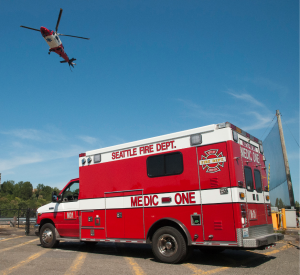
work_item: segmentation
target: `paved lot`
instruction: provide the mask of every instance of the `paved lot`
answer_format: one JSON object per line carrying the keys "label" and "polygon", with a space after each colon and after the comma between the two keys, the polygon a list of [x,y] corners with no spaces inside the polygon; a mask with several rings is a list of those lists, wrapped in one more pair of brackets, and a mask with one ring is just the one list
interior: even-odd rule
{"label": "paved lot", "polygon": [[285,240],[278,243],[276,247],[262,251],[244,251],[226,250],[222,253],[217,255],[209,255],[201,253],[199,250],[195,250],[192,257],[187,262],[176,265],[159,263],[154,260],[150,246],[146,245],[120,244],[105,244],[99,243],[91,248],[83,243],[69,242],[61,242],[57,249],[46,249],[41,247],[38,238],[33,236],[24,236],[16,231],[11,232],[0,230],[0,274],[89,274],[151,274],[155,275],[162,274],[220,274],[224,275],[241,274],[285,274],[299,274],[299,238],[294,236],[286,236]]}

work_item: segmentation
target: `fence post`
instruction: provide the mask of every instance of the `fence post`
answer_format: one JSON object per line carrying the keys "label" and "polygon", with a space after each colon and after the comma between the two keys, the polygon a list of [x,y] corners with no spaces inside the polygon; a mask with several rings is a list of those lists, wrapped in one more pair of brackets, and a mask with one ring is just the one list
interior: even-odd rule
{"label": "fence post", "polygon": [[20,206],[18,209],[18,228],[19,228],[20,214],[19,215],[20,211]]}
{"label": "fence post", "polygon": [[282,213],[282,221],[283,229],[286,229],[286,217],[285,208],[283,208],[281,209]]}
{"label": "fence post", "polygon": [[27,235],[29,235],[30,231],[30,208],[27,208],[26,214],[26,218],[25,233]]}

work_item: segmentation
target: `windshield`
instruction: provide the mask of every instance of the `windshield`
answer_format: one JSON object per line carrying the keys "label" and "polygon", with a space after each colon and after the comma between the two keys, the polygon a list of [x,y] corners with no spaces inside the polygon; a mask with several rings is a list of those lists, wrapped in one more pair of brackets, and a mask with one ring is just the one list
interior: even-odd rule
{"label": "windshield", "polygon": [[62,201],[65,202],[72,201],[76,201],[78,200],[79,192],[79,182],[72,182],[64,191],[62,195]]}

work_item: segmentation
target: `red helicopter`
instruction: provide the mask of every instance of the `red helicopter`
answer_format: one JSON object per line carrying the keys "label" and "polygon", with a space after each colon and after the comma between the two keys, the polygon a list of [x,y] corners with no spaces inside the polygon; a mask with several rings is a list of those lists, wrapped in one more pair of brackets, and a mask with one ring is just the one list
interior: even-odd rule
{"label": "red helicopter", "polygon": [[69,59],[69,58],[65,52],[61,41],[59,37],[59,35],[64,36],[66,36],[78,38],[89,40],[89,38],[82,37],[69,35],[61,34],[57,33],[58,28],[63,10],[61,8],[60,11],[56,26],[55,31],[50,30],[44,27],[40,27],[40,29],[36,29],[24,26],[19,26],[21,27],[41,32],[42,35],[49,46],[50,48],[48,54],[52,53],[50,52],[54,52],[56,53],[64,59],[64,61],[59,61],[62,63],[68,63],[70,67],[71,65],[73,68],[75,64],[76,65],[73,61],[77,60],[75,58]]}

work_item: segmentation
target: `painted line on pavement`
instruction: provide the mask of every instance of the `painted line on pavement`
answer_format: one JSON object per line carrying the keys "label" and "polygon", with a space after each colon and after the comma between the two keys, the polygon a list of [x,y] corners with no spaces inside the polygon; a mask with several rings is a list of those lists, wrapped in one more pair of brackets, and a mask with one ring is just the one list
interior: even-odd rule
{"label": "painted line on pavement", "polygon": [[226,256],[227,259],[232,261],[233,263],[230,265],[225,267],[217,268],[212,270],[206,271],[204,271],[191,264],[183,264],[195,273],[192,274],[195,275],[205,275],[212,274],[226,270],[232,268],[240,266],[238,265],[243,265],[252,261],[260,257],[261,256],[267,256],[275,254],[287,249],[288,249],[294,246],[291,245],[289,244],[286,245],[281,247],[281,248],[271,251],[264,253],[254,251],[250,251],[250,252],[258,254],[253,257],[240,261],[236,261],[227,257]]}
{"label": "painted line on pavement", "polygon": [[0,239],[0,242],[11,240],[23,237],[26,237],[24,236],[19,236],[11,238]]}
{"label": "painted line on pavement", "polygon": [[0,249],[0,253],[6,251],[19,247],[20,247],[35,241],[40,241],[37,239],[36,239],[23,243],[21,243],[21,244],[6,248],[2,249]]}
{"label": "painted line on pavement", "polygon": [[135,275],[143,275],[145,274],[141,267],[138,265],[134,259],[129,257],[125,257],[125,258],[128,262],[132,268],[134,272]]}
{"label": "painted line on pavement", "polygon": [[50,250],[47,250],[45,249],[29,257],[23,261],[22,261],[16,265],[12,267],[6,269],[0,272],[1,275],[5,275],[9,274],[22,266],[23,266],[36,259]]}
{"label": "painted line on pavement", "polygon": [[87,255],[87,253],[83,252],[81,252],[74,260],[71,265],[71,268],[68,269],[67,272],[63,273],[66,275],[69,275],[74,274],[79,271],[80,271],[81,267],[84,262]]}

